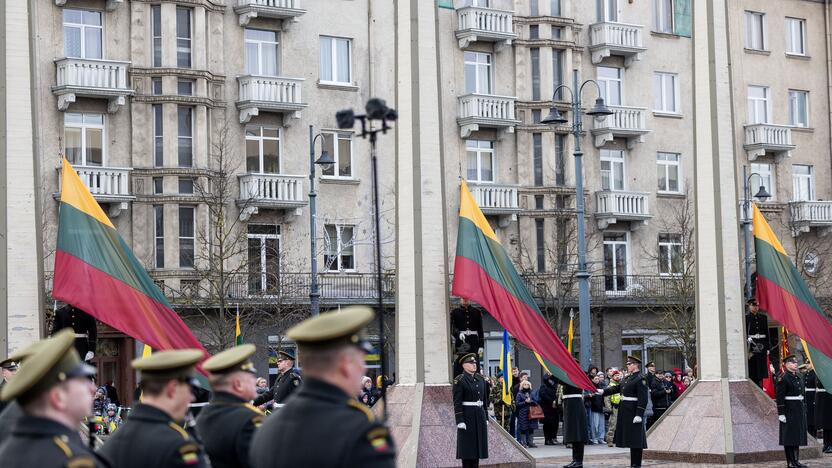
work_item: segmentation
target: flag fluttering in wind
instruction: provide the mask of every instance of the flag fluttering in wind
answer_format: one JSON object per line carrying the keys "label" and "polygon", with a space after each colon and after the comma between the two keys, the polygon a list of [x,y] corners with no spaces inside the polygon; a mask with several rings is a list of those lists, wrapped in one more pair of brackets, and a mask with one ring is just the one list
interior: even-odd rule
{"label": "flag fluttering in wind", "polygon": [[466,183],[461,181],[459,222],[452,292],[456,296],[474,301],[483,307],[513,336],[526,346],[542,356],[550,372],[561,382],[593,392],[595,387],[544,318],[514,267],[508,255],[477,205]]}
{"label": "flag fluttering in wind", "polygon": [[762,389],[770,398],[775,399],[776,397],[776,393],[773,375],[771,370],[772,368],[771,363],[770,356],[767,352],[766,358],[766,362],[767,376],[762,381]]}
{"label": "flag fluttering in wind", "polygon": [[237,305],[236,316],[235,341],[235,346],[243,345],[243,338],[241,334],[240,321],[239,304]]}
{"label": "flag fluttering in wind", "polygon": [[512,402],[511,388],[512,384],[512,372],[510,352],[510,348],[509,335],[507,331],[504,331],[502,339],[502,346],[500,364],[503,374],[503,382],[501,398],[505,404],[510,405]]}
{"label": "flag fluttering in wind", "polygon": [[53,297],[81,309],[95,318],[157,350],[192,348],[205,350],[182,320],[173,310],[165,297],[146,272],[67,160],[63,158],[62,163],[59,225],[55,263]]}
{"label": "flag fluttering in wind", "polygon": [[832,324],[816,301],[803,278],[788,256],[784,249],[757,206],[753,204],[753,227],[757,270],[756,293],[758,304],[774,320],[805,341],[805,351],[812,363],[819,378],[825,387],[832,387]]}

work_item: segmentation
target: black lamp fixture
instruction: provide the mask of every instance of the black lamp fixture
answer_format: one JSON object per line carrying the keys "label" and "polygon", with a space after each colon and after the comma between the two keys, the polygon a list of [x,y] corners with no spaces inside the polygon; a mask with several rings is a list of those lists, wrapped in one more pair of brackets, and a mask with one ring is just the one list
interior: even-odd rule
{"label": "black lamp fixture", "polygon": [[556,107],[552,107],[548,115],[540,121],[543,124],[565,124],[569,121]]}
{"label": "black lamp fixture", "polygon": [[319,165],[325,168],[327,168],[335,163],[335,162],[331,154],[324,148],[321,153],[320,157],[315,161],[315,164]]}
{"label": "black lamp fixture", "polygon": [[764,201],[772,196],[771,195],[771,194],[767,192],[765,186],[761,185],[759,188],[758,192],[754,196],[754,198],[761,200],[759,201]]}
{"label": "black lamp fixture", "polygon": [[604,117],[615,113],[606,106],[603,98],[598,97],[595,102],[593,108],[588,111],[587,114],[588,115],[598,118]]}

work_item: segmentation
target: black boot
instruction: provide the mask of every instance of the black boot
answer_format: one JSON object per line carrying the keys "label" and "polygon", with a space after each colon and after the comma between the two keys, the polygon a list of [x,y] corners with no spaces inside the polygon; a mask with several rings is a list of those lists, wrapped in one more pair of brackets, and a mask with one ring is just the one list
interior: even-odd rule
{"label": "black boot", "polygon": [[787,463],[787,468],[797,468],[796,464],[795,463],[793,452],[793,448],[790,446],[785,446],[784,449],[786,459]]}
{"label": "black boot", "polygon": [[584,444],[575,442],[577,443],[572,443],[572,451],[573,461],[569,464],[564,466],[564,468],[583,468]]}
{"label": "black boot", "polygon": [[795,463],[795,465],[799,468],[808,468],[808,465],[804,464],[799,461],[799,447],[794,447],[792,450],[793,455],[793,459]]}
{"label": "black boot", "polygon": [[641,468],[643,450],[639,448],[631,448],[630,451],[631,464],[631,468]]}

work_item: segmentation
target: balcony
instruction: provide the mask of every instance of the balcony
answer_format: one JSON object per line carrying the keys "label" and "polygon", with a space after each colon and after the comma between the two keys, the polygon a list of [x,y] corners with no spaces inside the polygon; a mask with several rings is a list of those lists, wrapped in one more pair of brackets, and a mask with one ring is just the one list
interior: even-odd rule
{"label": "balcony", "polygon": [[300,215],[300,207],[306,205],[307,201],[304,197],[303,181],[307,176],[249,173],[239,175],[240,196],[236,203],[241,209],[240,217],[241,221],[247,221],[252,214],[258,213],[259,208],[283,210],[294,209],[296,215]]}
{"label": "balcony", "polygon": [[481,128],[495,128],[500,132],[514,133],[514,126],[520,122],[515,117],[515,105],[516,97],[501,96],[473,93],[458,97],[459,112],[457,121],[460,126],[460,134],[462,138],[468,138],[472,132],[477,131]]}
{"label": "balcony", "polygon": [[[300,110],[308,106],[302,102],[301,92],[303,79],[297,78],[273,77],[252,75],[238,76],[239,90],[239,98],[236,104],[239,111],[239,120],[241,124],[248,123],[253,116],[258,116],[260,111],[288,114],[297,119],[300,115]],[[288,126],[289,122],[284,118],[283,126]]]}
{"label": "balcony", "polygon": [[518,186],[512,185],[501,185],[486,183],[470,183],[471,192],[484,215],[495,215],[500,216],[500,226],[505,228],[511,220],[516,220],[516,214],[520,212],[518,198]]}
{"label": "balcony", "polygon": [[643,27],[638,25],[610,22],[591,24],[589,33],[590,37],[589,49],[591,54],[591,62],[597,65],[605,58],[615,55],[624,57],[624,66],[628,67],[635,61],[640,60],[643,53],[647,50],[643,45]]}
{"label": "balcony", "polygon": [[797,201],[789,203],[791,221],[792,233],[795,237],[803,233],[809,232],[810,228],[814,227],[821,228],[819,235],[824,236],[832,231],[832,201]]}
{"label": "balcony", "polygon": [[[105,10],[110,11],[115,10],[119,5],[123,5],[127,0],[105,0]],[[67,0],[54,0],[56,6],[61,7],[65,7]]]}
{"label": "balcony", "polygon": [[237,6],[234,7],[234,11],[239,15],[239,22],[240,26],[247,26],[252,18],[259,17],[277,19],[282,21],[283,30],[285,30],[289,24],[298,21],[298,17],[306,13],[306,11],[300,8],[301,0],[237,0]]}
{"label": "balcony", "polygon": [[744,148],[747,152],[749,161],[753,161],[769,152],[774,154],[776,161],[791,157],[791,151],[796,148],[792,141],[791,127],[782,125],[764,124],[752,124],[750,125],[745,125],[745,141]]}
{"label": "balcony", "polygon": [[513,39],[517,37],[513,27],[513,11],[499,10],[490,8],[469,6],[457,9],[458,21],[458,28],[455,34],[461,49],[466,49],[474,42],[492,42],[499,48],[510,45]]}
{"label": "balcony", "polygon": [[601,120],[593,120],[593,127],[591,132],[594,137],[594,145],[598,148],[617,137],[626,138],[628,149],[633,149],[636,143],[644,143],[644,136],[651,131],[646,128],[646,121],[647,109],[638,107],[618,106],[609,105],[608,107],[615,113],[605,117]]}
{"label": "balcony", "polygon": [[[598,191],[596,194],[596,206],[595,215],[598,225],[599,230],[604,230],[610,225],[622,221],[634,221],[645,225],[652,216],[649,210],[648,199],[649,193],[624,191]],[[631,223],[631,228],[637,227],[639,223]]]}
{"label": "balcony", "polygon": [[[133,168],[125,168],[90,166],[72,165],[75,170],[96,201],[109,204],[108,214],[111,218],[116,217],[124,210],[128,208],[128,203],[136,198],[130,194],[129,175]],[[57,167],[59,184],[58,192],[55,197],[59,199],[60,189],[60,178],[61,170]]]}
{"label": "balcony", "polygon": [[65,112],[70,104],[76,101],[76,96],[108,99],[108,112],[113,113],[126,103],[126,97],[135,93],[128,85],[127,72],[130,62],[124,61],[71,58],[64,58],[55,61],[56,65],[56,85],[52,87],[52,91],[58,98],[58,109]]}
{"label": "balcony", "polygon": [[[238,273],[231,276],[229,293],[234,300],[263,301],[274,303],[308,303],[311,286],[311,273],[281,272],[276,274],[258,273]],[[323,304],[371,304],[377,300],[376,274],[367,273],[330,273],[321,271],[318,275],[319,300]],[[395,274],[384,274],[382,278],[382,298],[385,303],[392,303],[395,299]]]}

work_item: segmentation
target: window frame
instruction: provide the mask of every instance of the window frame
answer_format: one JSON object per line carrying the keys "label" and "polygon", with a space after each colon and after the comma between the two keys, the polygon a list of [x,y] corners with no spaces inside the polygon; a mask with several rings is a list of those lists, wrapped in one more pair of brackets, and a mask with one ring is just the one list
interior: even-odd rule
{"label": "window frame", "polygon": [[[195,109],[193,106],[181,105],[177,105],[177,163],[178,167],[194,167],[194,137]],[[179,124],[179,113],[184,109],[188,109],[190,112],[190,136],[183,136],[180,131]],[[182,148],[182,140],[184,139],[190,141],[190,165],[182,165],[182,158],[180,153]]]}
{"label": "window frame", "polygon": [[[179,227],[178,234],[179,262],[179,269],[191,269],[195,268],[196,252],[196,232],[197,218],[196,207],[191,205],[178,205],[178,223]],[[182,214],[183,210],[190,210],[192,214],[192,228],[193,236],[182,236]],[[183,241],[190,241],[192,244],[193,255],[191,259],[191,265],[183,264],[183,255],[182,251]]]}
{"label": "window frame", "polygon": [[[653,0],[653,31],[656,32],[666,34],[675,34],[675,6],[673,0]],[[669,25],[663,25],[667,13],[665,10],[669,8]]]}
{"label": "window frame", "polygon": [[[807,48],[806,19],[802,18],[792,17],[785,17],[786,29],[786,54],[790,55],[805,56],[807,55]],[[800,51],[794,51],[793,49],[795,44],[793,42],[794,38],[794,25],[799,25],[799,31]]]}
{"label": "window frame", "polygon": [[[259,170],[255,174],[282,174],[283,152],[283,128],[264,125],[247,125],[244,129],[245,141],[258,141],[258,158]],[[277,172],[273,173],[269,172],[264,172],[264,140],[273,141],[277,141],[278,154],[277,157]],[[277,130],[277,137],[264,136],[264,130]],[[257,136],[249,136],[248,131],[253,128],[257,128],[259,133]],[[246,165],[246,173],[253,173],[248,170]]]}
{"label": "window frame", "polygon": [[[767,23],[766,14],[763,12],[749,10],[745,10],[745,48],[749,50],[764,51],[768,51],[767,30]],[[753,27],[757,26],[756,22],[752,23],[755,18],[759,18],[760,37],[759,38],[759,47],[756,47],[754,33]]]}
{"label": "window frame", "polygon": [[[655,96],[660,102],[660,108],[656,108],[656,100],[654,97],[653,111],[658,113],[679,115],[682,113],[680,103],[680,96],[679,75],[676,73],[654,71],[654,90]],[[666,87],[668,79],[672,81],[673,95],[673,109],[668,109]],[[659,86],[659,90],[655,90],[655,86]]]}
{"label": "window frame", "polygon": [[529,51],[530,72],[531,78],[531,96],[533,101],[537,101],[541,100],[541,71],[540,48],[536,47],[531,47]]}
{"label": "window frame", "polygon": [[[766,86],[752,85],[748,85],[747,90],[747,105],[748,111],[747,116],[749,125],[762,124],[768,124],[771,113],[771,98],[770,87]],[[764,102],[765,117],[761,122],[757,117],[757,102]],[[762,89],[764,92],[764,98],[751,97],[751,93],[752,89]],[[752,118],[752,108],[754,113],[754,118]]]}
{"label": "window frame", "polygon": [[[466,51],[463,53],[464,67],[465,94],[492,95],[494,91],[494,54],[488,52]],[[469,91],[467,87],[468,82],[467,71],[469,65],[472,65],[474,70],[474,76],[475,90]],[[488,90],[485,91],[479,90],[481,71],[484,67],[486,70],[486,75],[488,79]],[[488,57],[487,63],[481,63],[479,60],[480,57]],[[471,61],[467,58],[473,55],[475,60]]]}
{"label": "window frame", "polygon": [[[326,168],[322,168],[320,178],[325,179],[355,180],[354,151],[354,136],[352,132],[328,130],[324,130],[320,133],[325,134],[324,139],[329,136],[333,139],[332,148],[332,155],[334,162],[332,165],[332,175],[328,175],[324,174]],[[341,176],[340,173],[341,164],[340,145],[338,145],[338,140],[343,140],[348,139],[350,143],[350,159],[349,163],[350,171],[350,176]]]}
{"label": "window frame", "polygon": [[[324,224],[324,230],[325,242],[329,249],[324,255],[324,260],[323,265],[326,270],[323,271],[332,273],[339,272],[354,272],[357,270],[356,265],[356,255],[355,230],[355,226],[348,224],[339,224]],[[352,268],[343,268],[343,255],[342,235],[345,228],[351,229],[350,245],[348,246],[352,251],[350,255],[352,258]],[[335,246],[335,250],[331,249],[333,245],[328,232],[329,227],[334,227],[336,233]],[[330,265],[327,258],[334,256],[336,261]],[[333,265],[338,267],[334,269],[330,267]]]}
{"label": "window frame", "polygon": [[[684,245],[682,235],[677,233],[658,233],[658,269],[659,276],[668,277],[679,277],[683,276],[685,267],[684,262]],[[679,260],[679,267],[682,271],[675,271],[674,262],[673,247],[678,247],[678,254],[681,258]],[[661,252],[663,248],[666,249],[666,253]],[[667,272],[663,272],[663,268],[666,268]],[[665,238],[663,241],[663,235]]]}
{"label": "window frame", "polygon": [[[753,196],[753,195],[757,193],[760,185],[764,185],[771,196],[767,201],[776,201],[776,166],[772,163],[750,163],[749,169],[750,187],[753,200],[758,201],[762,201]],[[750,177],[754,173],[760,174],[758,177]]]}
{"label": "window frame", "polygon": [[[623,69],[619,67],[598,66],[596,70],[596,80],[598,83],[601,90],[601,98],[602,96],[608,106],[623,106],[625,102],[623,79]],[[619,102],[613,103],[609,98],[610,85],[617,82]],[[618,78],[602,77],[600,73],[602,69],[609,70],[616,70]]]}
{"label": "window frame", "polygon": [[153,135],[153,140],[154,144],[153,149],[154,163],[154,167],[164,167],[164,108],[163,104],[154,104],[151,106],[153,126],[151,130]]}
{"label": "window frame", "polygon": [[[64,55],[68,58],[74,58],[86,60],[102,60],[106,57],[105,24],[105,16],[102,11],[93,9],[73,8],[65,8],[62,13],[62,28],[64,44]],[[87,57],[86,42],[86,29],[97,29],[99,34],[101,57]],[[96,13],[100,20],[100,25],[88,25],[85,23],[77,23],[67,22],[65,14],[70,11],[76,11],[82,13]],[[80,30],[80,56],[71,56],[67,50],[67,40],[66,31],[67,27],[76,28]]]}
{"label": "window frame", "polygon": [[[152,67],[160,67],[163,65],[162,58],[163,52],[161,10],[161,4],[155,4],[150,6],[150,35],[151,39],[150,44],[151,49],[150,54]],[[158,13],[158,32],[156,29],[156,22],[154,16]]]}
{"label": "window frame", "polygon": [[165,242],[164,235],[164,205],[153,205],[154,233],[154,268],[160,269],[165,268],[164,247]]}
{"label": "window frame", "polygon": [[[809,91],[793,89],[788,89],[788,103],[789,125],[799,128],[809,128],[810,126],[809,118],[810,114],[810,108]],[[803,106],[806,113],[802,116],[804,121],[803,123],[798,122],[800,116],[797,115],[799,107],[796,97],[801,95],[803,98]]]}
{"label": "window frame", "polygon": [[[88,167],[107,167],[107,119],[105,114],[93,112],[64,112],[63,138],[64,154],[66,157],[66,128],[76,128],[81,130],[81,140],[80,145],[81,159],[82,163],[72,163],[73,166]],[[96,129],[101,130],[101,166],[88,164],[87,157],[87,129]],[[84,117],[88,115],[96,115],[101,116],[101,124],[85,124]],[[67,125],[67,117],[71,115],[77,115],[81,116],[81,124],[72,123]]]}
{"label": "window frame", "polygon": [[[175,28],[174,26],[176,45],[176,68],[193,68],[193,47],[194,25],[194,8],[181,6],[177,4],[175,12]],[[188,29],[189,29],[187,37],[179,37],[179,10],[188,12]],[[180,40],[188,42],[188,65],[181,65],[179,59],[180,49],[179,42]]]}
{"label": "window frame", "polygon": [[[631,262],[631,254],[630,243],[631,237],[629,232],[623,231],[603,231],[602,242],[603,274],[605,281],[605,292],[609,294],[614,294],[623,292],[629,289],[628,281],[632,267]],[[613,255],[617,261],[616,245],[624,245],[625,254],[624,259],[625,270],[623,274],[617,271],[617,266],[616,262],[611,262],[616,271],[606,271],[607,261],[607,246],[611,246]],[[607,277],[612,277],[614,281],[613,289],[607,289]],[[617,285],[619,276],[625,277],[623,285]],[[623,236],[623,240],[613,239],[606,239],[613,236]]]}
{"label": "window frame", "polygon": [[[667,183],[665,189],[657,188],[657,193],[675,194],[679,194],[683,192],[682,164],[681,159],[681,154],[672,152],[658,151],[656,162],[659,167],[664,166],[665,179]],[[674,166],[676,167],[676,174],[677,178],[676,182],[678,189],[674,191],[669,189],[670,185],[670,168]],[[668,159],[658,159],[662,156],[676,156],[676,161],[675,162]]]}
{"label": "window frame", "polygon": [[[613,149],[601,148],[600,151],[600,162],[601,182],[602,190],[607,191],[627,191],[627,186],[626,182],[627,178],[626,174],[627,168],[625,151]],[[622,167],[621,172],[622,176],[621,181],[621,188],[614,188],[615,182],[614,178],[615,174],[614,165],[620,162]],[[609,176],[610,186],[604,189],[603,175],[605,171],[603,168],[603,162],[610,162]],[[611,157],[612,154],[620,154],[622,157]]]}
{"label": "window frame", "polygon": [[[807,201],[814,201],[816,198],[814,176],[814,168],[812,165],[804,164],[792,164],[792,179],[793,183],[792,192],[792,202]],[[799,185],[802,185],[800,180],[804,180],[808,187],[808,199],[804,199],[797,196],[801,191]],[[808,174],[795,174],[795,167],[803,167],[808,168]]]}
{"label": "window frame", "polygon": [[[466,141],[466,181],[478,184],[494,184],[496,181],[496,171],[495,148],[494,141],[488,140],[480,140],[470,139]],[[483,169],[482,156],[486,153],[490,154],[491,158],[491,180],[484,180],[482,176]],[[470,161],[467,157],[469,152],[474,152],[476,155],[476,167],[477,179],[471,179],[470,174],[471,168],[467,166]],[[488,147],[482,147],[481,144],[488,144]],[[472,144],[478,145],[474,147],[468,147]]]}
{"label": "window frame", "polygon": [[[353,39],[349,37],[322,35],[319,36],[319,83],[323,84],[340,85],[347,85],[352,86],[354,82],[353,51]],[[347,67],[348,77],[348,81],[342,81],[336,80],[340,71],[338,67],[337,52],[337,41],[346,41],[348,48]],[[330,41],[330,55],[329,59],[331,67],[332,79],[328,80],[324,79],[323,74],[323,69],[324,51],[323,47],[324,41]]]}
{"label": "window frame", "polygon": [[[615,23],[620,22],[620,4],[618,0],[596,0],[596,18],[598,23]],[[615,9],[611,10],[609,7],[614,4]]]}
{"label": "window frame", "polygon": [[[256,72],[249,71],[248,55],[245,56],[245,65],[246,73],[251,75],[262,76],[276,77],[280,76],[281,70],[281,35],[279,31],[275,31],[263,29],[246,27],[244,31],[244,50],[249,44],[253,44],[257,46],[257,68]],[[263,68],[263,44],[274,44],[276,56],[275,59],[275,74],[270,74],[264,73]],[[263,31],[276,34],[274,42],[265,40],[246,38],[246,32],[251,31]]]}

